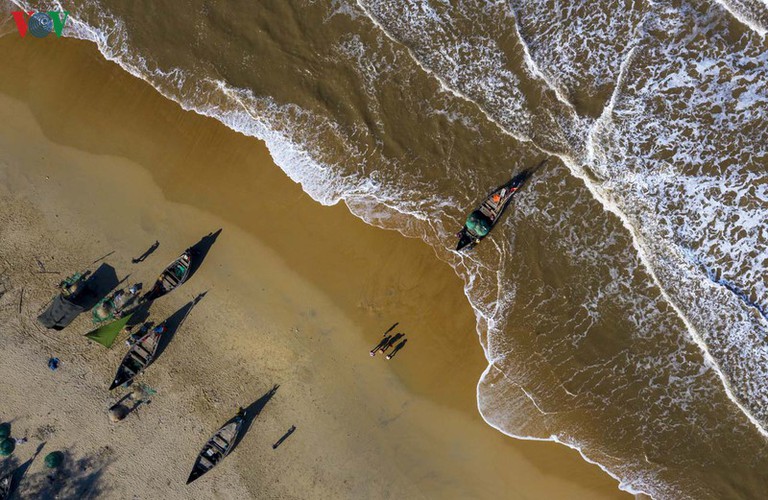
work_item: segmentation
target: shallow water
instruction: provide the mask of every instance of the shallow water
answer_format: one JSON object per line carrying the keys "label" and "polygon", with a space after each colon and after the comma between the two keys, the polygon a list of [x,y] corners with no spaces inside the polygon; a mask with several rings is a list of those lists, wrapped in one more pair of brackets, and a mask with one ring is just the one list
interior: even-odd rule
{"label": "shallow water", "polygon": [[[756,0],[714,2],[566,1],[422,1],[280,0],[259,2],[190,0],[181,7],[176,2],[134,1],[123,5],[85,0],[73,8],[64,34],[96,41],[102,53],[185,107],[215,117],[234,129],[265,140],[277,163],[315,199],[328,205],[342,200],[364,221],[426,240],[465,280],[465,291],[478,317],[478,334],[490,365],[478,386],[478,405],[486,421],[511,436],[557,440],[576,448],[622,482],[622,488],[660,498],[761,497],[768,474],[768,389],[763,368],[768,360],[764,229],[768,216],[765,131],[768,6]],[[470,254],[452,253],[464,216],[491,189],[547,157],[554,157],[520,193],[501,225]]]}

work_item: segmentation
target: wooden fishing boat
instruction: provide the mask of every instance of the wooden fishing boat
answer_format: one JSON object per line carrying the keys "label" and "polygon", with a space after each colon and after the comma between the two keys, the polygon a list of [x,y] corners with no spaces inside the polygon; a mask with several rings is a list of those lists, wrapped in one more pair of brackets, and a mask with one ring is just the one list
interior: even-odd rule
{"label": "wooden fishing boat", "polygon": [[479,207],[469,215],[465,225],[457,235],[459,239],[456,250],[470,249],[486,236],[498,222],[502,214],[512,201],[513,197],[530,175],[530,171],[526,170],[518,174],[505,184],[499,187],[489,194]]}
{"label": "wooden fishing boat", "polygon": [[208,472],[225,458],[232,449],[243,425],[245,418],[245,412],[241,409],[236,417],[231,420],[218,430],[207,442],[198,456],[186,484],[189,484]]}
{"label": "wooden fishing boat", "polygon": [[111,390],[131,380],[145,369],[152,361],[155,355],[160,342],[160,338],[167,328],[162,324],[153,329],[133,344],[121,363],[109,390]]}
{"label": "wooden fishing boat", "polygon": [[191,253],[188,249],[178,258],[174,261],[161,273],[152,289],[145,295],[145,300],[154,300],[168,293],[185,282],[189,276],[191,261]]}

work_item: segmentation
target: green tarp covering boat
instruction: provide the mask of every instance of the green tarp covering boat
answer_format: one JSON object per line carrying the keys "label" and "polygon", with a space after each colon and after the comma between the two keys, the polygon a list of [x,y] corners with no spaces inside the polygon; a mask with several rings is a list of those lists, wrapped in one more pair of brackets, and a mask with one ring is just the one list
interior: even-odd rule
{"label": "green tarp covering boat", "polygon": [[470,213],[463,228],[457,234],[459,240],[456,247],[456,251],[468,250],[475,246],[479,241],[486,237],[498,222],[502,214],[510,204],[514,196],[533,172],[542,166],[548,160],[545,160],[533,170],[525,170],[516,175],[508,182],[490,193],[480,205]]}

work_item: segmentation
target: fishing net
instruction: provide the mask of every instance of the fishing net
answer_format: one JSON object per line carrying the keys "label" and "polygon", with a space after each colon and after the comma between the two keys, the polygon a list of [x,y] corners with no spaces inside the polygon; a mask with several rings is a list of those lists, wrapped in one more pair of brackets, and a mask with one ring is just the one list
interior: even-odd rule
{"label": "fishing net", "polygon": [[466,222],[466,227],[477,236],[482,237],[486,236],[489,232],[491,230],[492,224],[488,217],[481,212],[476,210],[469,215]]}

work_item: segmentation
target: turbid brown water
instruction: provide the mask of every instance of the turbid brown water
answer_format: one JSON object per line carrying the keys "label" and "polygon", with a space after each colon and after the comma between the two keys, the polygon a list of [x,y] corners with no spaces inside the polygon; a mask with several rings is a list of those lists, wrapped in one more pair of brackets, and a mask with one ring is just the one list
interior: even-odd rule
{"label": "turbid brown water", "polygon": [[[463,279],[489,366],[478,387],[479,408],[487,422],[514,437],[558,440],[578,449],[622,481],[622,488],[663,497],[761,497],[766,481],[768,403],[765,295],[766,151],[766,7],[758,2],[578,2],[291,1],[251,2],[134,2],[120,6],[89,1],[72,8],[67,34],[97,41],[101,52],[185,107],[216,117],[231,128],[265,140],[276,162],[316,200],[327,205],[342,200],[363,220],[425,240]],[[454,254],[454,233],[486,192],[548,156],[556,157],[521,191],[501,225],[470,254]]]}
{"label": "turbid brown water", "polygon": [[[82,472],[100,478],[88,492],[103,498],[148,497],[183,498],[219,495],[257,498],[296,497],[400,498],[405,497],[478,498],[545,496],[559,498],[624,498],[614,480],[558,444],[512,440],[488,426],[477,412],[475,389],[485,361],[474,331],[474,317],[456,276],[423,242],[366,225],[342,206],[322,207],[309,198],[272,163],[262,142],[235,133],[214,120],[185,111],[115,65],[103,60],[93,44],[74,40],[50,40],[34,46],[12,36],[0,40],[8,71],[0,76],[0,172],[3,201],[0,259],[11,271],[0,277],[0,285],[10,286],[1,303],[2,320],[3,418],[12,417],[19,432],[60,419],[54,436],[45,446],[69,448],[77,460],[103,454],[105,445],[117,453]],[[124,353],[121,341],[108,352],[79,335],[92,327],[86,315],[55,337],[47,337],[35,328],[34,317],[66,270],[82,267],[100,255],[135,280],[152,283],[159,269],[183,247],[218,226],[225,229],[193,280],[166,298],[152,316],[163,318],[200,291],[208,290],[160,360],[141,377],[161,395],[113,432],[101,425],[107,388]],[[223,469],[186,491],[187,465],[180,457],[195,457],[204,439],[237,409],[235,404],[261,396],[275,381],[282,387]],[[407,353],[394,362],[371,358],[366,351],[394,317],[410,339]],[[304,430],[279,456],[267,452],[289,421]],[[51,378],[39,359],[52,349],[61,356],[67,376]],[[143,264],[131,264],[137,253],[159,235],[163,243]],[[81,481],[66,481],[67,495],[80,498]],[[34,480],[25,481],[22,496],[33,492],[40,476],[33,465]],[[43,275],[32,254],[61,273]],[[18,315],[15,300],[20,287],[25,287],[23,315]],[[151,427],[152,446],[141,445]]]}

